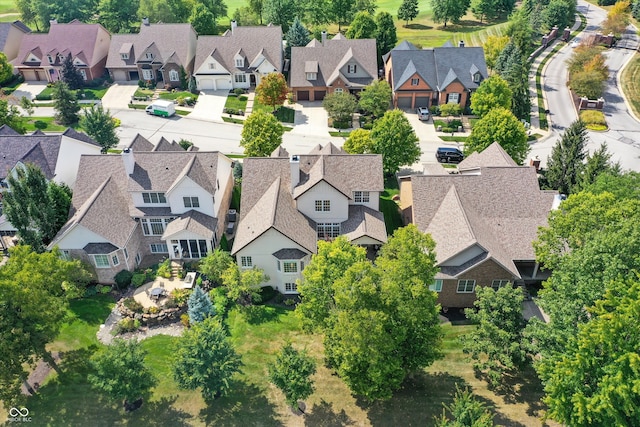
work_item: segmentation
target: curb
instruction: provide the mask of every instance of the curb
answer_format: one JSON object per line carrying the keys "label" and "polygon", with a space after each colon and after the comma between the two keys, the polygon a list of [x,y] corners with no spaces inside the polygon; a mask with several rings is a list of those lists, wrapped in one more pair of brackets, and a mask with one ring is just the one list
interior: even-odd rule
{"label": "curb", "polygon": [[[634,53],[630,55],[628,59],[618,71],[616,75],[616,80],[618,84],[617,86],[623,100],[627,108],[629,115],[637,121],[640,122],[640,118],[636,115],[629,102],[621,83],[621,77],[623,72],[628,66],[632,60],[636,55],[640,54],[639,51],[634,51]],[[633,29],[636,33],[638,30],[634,25],[630,25]]]}

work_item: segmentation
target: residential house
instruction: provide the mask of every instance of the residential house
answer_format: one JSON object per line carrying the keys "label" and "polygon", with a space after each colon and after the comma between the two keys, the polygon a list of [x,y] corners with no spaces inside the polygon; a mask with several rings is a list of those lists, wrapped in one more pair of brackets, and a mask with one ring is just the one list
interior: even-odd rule
{"label": "residential house", "polygon": [[193,145],[190,146],[188,150],[186,150],[178,143],[174,141],[170,142],[166,139],[163,136],[156,145],[153,144],[141,135],[137,134],[127,148],[133,151],[137,152],[144,151],[175,151],[179,152],[190,151],[198,151],[198,148]]}
{"label": "residential house", "polygon": [[327,94],[345,92],[357,93],[378,78],[376,39],[348,39],[339,33],[331,39],[327,39],[326,32],[322,32],[321,42],[314,38],[305,47],[291,47],[291,62],[289,78],[289,85],[296,101],[322,101]]}
{"label": "residential house", "polygon": [[200,259],[217,247],[224,232],[224,221],[230,202],[233,185],[232,161],[221,153],[215,152],[157,151],[141,152],[125,149],[121,155],[83,155],[80,161],[77,184],[73,194],[70,217],[49,247],[58,246],[65,256],[82,259],[94,266],[100,283],[113,283],[114,276],[123,269],[132,270],[140,266],[147,266],[167,257],[178,262]]}
{"label": "residential house", "polygon": [[423,175],[412,175],[400,178],[400,197],[404,223],[413,223],[423,232],[431,234],[436,243],[437,262],[440,269],[431,288],[438,293],[438,301],[444,308],[471,307],[476,298],[475,292],[478,286],[490,286],[496,289],[510,283],[517,285],[537,283],[548,277],[548,272],[541,272],[535,258],[532,242],[536,239],[538,227],[546,226],[548,213],[557,204],[559,196],[556,191],[540,191],[535,168],[527,166],[518,166],[504,151],[499,144],[495,143],[481,153],[475,153],[459,164],[461,174],[449,174],[443,169],[430,168]]}
{"label": "residential house", "polygon": [[384,190],[381,155],[350,155],[330,143],[323,147],[318,146],[307,155],[291,155],[282,148],[275,150],[271,157],[244,159],[240,216],[232,250],[241,269],[258,267],[264,270],[270,279],[263,285],[269,285],[284,293],[297,293],[296,281],[301,278],[301,272],[309,262],[312,254],[317,253],[317,240],[329,240],[344,234],[352,243],[366,246],[373,254],[387,239],[383,215],[379,210],[379,195]]}
{"label": "residential house", "polygon": [[9,63],[17,57],[21,42],[24,35],[31,32],[30,28],[20,21],[17,20],[12,22],[4,22],[0,23],[0,51],[4,53]]}
{"label": "residential house", "polygon": [[168,88],[180,87],[180,75],[182,67],[188,77],[192,74],[196,48],[197,35],[190,23],[150,24],[148,18],[144,18],[138,34],[113,34],[106,66],[112,79],[117,82],[136,81],[142,80],[155,82]]}
{"label": "residential house", "polygon": [[257,86],[263,77],[271,73],[282,71],[283,60],[282,31],[280,26],[271,25],[265,26],[237,26],[235,21],[231,21],[231,29],[220,36],[198,36],[194,75],[196,79],[197,88],[201,90],[230,90],[236,88],[247,88]]}
{"label": "residential house", "polygon": [[21,135],[6,125],[1,125],[0,132],[0,232],[15,233],[15,228],[1,214],[1,200],[2,192],[8,191],[8,176],[15,176],[16,169],[25,167],[28,162],[34,164],[42,170],[47,180],[52,180],[58,183],[63,183],[74,189],[81,154],[100,154],[101,148],[99,144],[85,134],[77,132],[71,128],[60,134],[44,134],[40,130],[30,135]]}
{"label": "residential house", "polygon": [[43,81],[54,82],[61,79],[61,69],[65,58],[71,55],[74,64],[82,75],[85,81],[90,81],[103,76],[110,43],[110,33],[99,24],[87,24],[74,20],[68,23],[64,24],[51,21],[49,32],[45,34],[24,34],[17,57],[13,60],[12,64],[23,76],[26,81]]}
{"label": "residential house", "polygon": [[470,95],[488,75],[483,48],[479,47],[465,47],[464,43],[460,42],[459,46],[455,47],[450,44],[442,47],[419,49],[408,41],[404,41],[383,56],[385,71],[385,78],[392,88],[394,106],[401,109],[410,109],[448,103],[457,103],[463,108],[470,105]]}

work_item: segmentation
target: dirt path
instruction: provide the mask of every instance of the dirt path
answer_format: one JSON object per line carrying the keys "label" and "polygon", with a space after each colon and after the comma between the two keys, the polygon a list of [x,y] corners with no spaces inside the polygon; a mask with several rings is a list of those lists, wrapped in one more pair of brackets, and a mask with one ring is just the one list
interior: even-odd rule
{"label": "dirt path", "polygon": [[[38,361],[35,369],[31,372],[26,382],[22,384],[21,391],[22,389],[22,394],[30,396],[36,393],[41,384],[42,384],[53,368],[46,362],[42,359]],[[56,364],[59,364],[60,360],[61,360],[59,352],[52,352],[51,354]]]}

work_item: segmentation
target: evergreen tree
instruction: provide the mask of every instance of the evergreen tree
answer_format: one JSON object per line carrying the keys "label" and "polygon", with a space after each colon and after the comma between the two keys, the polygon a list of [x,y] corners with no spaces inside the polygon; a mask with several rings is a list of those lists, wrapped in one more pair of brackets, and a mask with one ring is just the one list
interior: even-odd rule
{"label": "evergreen tree", "polygon": [[549,188],[557,190],[562,194],[571,194],[574,190],[580,179],[581,174],[584,169],[584,160],[587,154],[585,147],[588,137],[585,123],[578,119],[570,125],[554,147],[551,154],[547,162],[547,170],[545,175]]}
{"label": "evergreen tree", "polygon": [[507,67],[507,63],[515,53],[519,51],[518,47],[517,47],[513,41],[509,41],[504,48],[500,53],[497,58],[495,62],[495,71],[502,75]]}
{"label": "evergreen tree", "polygon": [[616,176],[621,173],[621,168],[619,163],[612,163],[611,160],[612,154],[607,150],[609,149],[605,141],[592,155],[587,155],[586,163],[579,180],[579,187],[581,190],[587,188],[596,182],[597,178],[602,174],[605,173]]}
{"label": "evergreen tree", "polygon": [[188,310],[189,320],[191,324],[197,323],[202,321],[206,318],[215,315],[215,310],[208,294],[199,287],[197,285],[189,297],[188,302]]}
{"label": "evergreen tree", "polygon": [[634,19],[639,20],[640,20],[640,0],[636,0],[633,5],[632,8],[632,15]]}
{"label": "evergreen tree", "polygon": [[115,132],[115,125],[114,120],[109,111],[105,111],[101,105],[94,105],[89,109],[85,109],[84,116],[81,120],[82,125],[86,132],[101,145],[103,154],[105,153],[111,148],[117,145],[119,140]]}
{"label": "evergreen tree", "polygon": [[378,53],[379,65],[381,65],[381,56],[394,48],[397,42],[397,35],[395,26],[392,15],[387,12],[379,12],[376,17],[376,22],[377,26],[376,37]]}
{"label": "evergreen tree", "polygon": [[417,17],[419,12],[418,5],[418,0],[403,0],[398,10],[398,20],[405,20],[405,27],[407,26],[409,21],[411,21]]}
{"label": "evergreen tree", "polygon": [[56,112],[55,117],[56,121],[62,125],[68,126],[78,122],[80,107],[77,101],[76,94],[70,90],[67,84],[63,81],[59,81],[54,84],[52,97],[54,101],[54,109]]}
{"label": "evergreen tree", "polygon": [[62,65],[61,72],[61,76],[62,80],[68,85],[69,89],[73,90],[82,88],[84,84],[84,79],[82,75],[78,69],[73,63],[72,56],[69,54],[64,60]]}
{"label": "evergreen tree", "polygon": [[291,51],[291,47],[305,46],[309,43],[310,39],[309,31],[303,26],[299,18],[297,16],[293,22],[286,35],[287,46],[286,49],[286,57],[290,59]]}

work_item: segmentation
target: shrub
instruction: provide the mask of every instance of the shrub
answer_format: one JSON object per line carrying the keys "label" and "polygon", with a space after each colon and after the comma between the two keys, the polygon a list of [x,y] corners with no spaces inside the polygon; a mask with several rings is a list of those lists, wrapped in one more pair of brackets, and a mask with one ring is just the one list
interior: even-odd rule
{"label": "shrub", "polygon": [[333,125],[334,128],[337,129],[348,129],[350,124],[348,120],[334,120]]}
{"label": "shrub", "polygon": [[597,125],[606,126],[606,122],[604,114],[600,111],[594,110],[584,110],[580,112],[580,118],[588,125],[592,124],[593,125]]}
{"label": "shrub", "polygon": [[136,273],[132,275],[131,283],[132,285],[137,288],[144,284],[146,280],[146,275],[144,274]]}
{"label": "shrub", "polygon": [[461,113],[461,109],[460,105],[456,104],[444,104],[439,107],[441,116],[459,116]]}
{"label": "shrub", "polygon": [[241,101],[247,101],[248,97],[243,95],[242,96],[238,96],[238,100]]}
{"label": "shrub", "polygon": [[115,128],[120,127],[121,125],[121,120],[117,118],[112,118],[112,121]]}
{"label": "shrub", "polygon": [[456,129],[461,126],[462,126],[462,121],[458,119],[452,119],[454,120],[450,120],[448,124],[448,127]]}
{"label": "shrub", "polygon": [[189,318],[188,314],[184,313],[180,316],[180,320],[183,326],[188,327],[189,327]]}
{"label": "shrub", "polygon": [[99,292],[102,294],[107,294],[111,292],[111,287],[106,285],[104,285],[99,288]]}
{"label": "shrub", "polygon": [[440,114],[440,109],[438,105],[433,105],[429,107],[429,110],[432,116],[439,116]]}
{"label": "shrub", "polygon": [[138,86],[141,88],[145,88],[146,86],[146,84],[144,80],[139,80],[138,82]]}
{"label": "shrub", "polygon": [[131,332],[137,330],[140,326],[140,321],[136,319],[128,318],[123,318],[118,324],[119,333]]}
{"label": "shrub", "polygon": [[169,309],[176,308],[177,306],[177,305],[174,299],[170,297],[168,297],[164,304],[164,308]]}
{"label": "shrub", "polygon": [[260,287],[261,300],[263,304],[269,301],[275,297],[278,293],[273,287],[270,286]]}
{"label": "shrub", "polygon": [[165,278],[171,278],[171,274],[170,261],[169,259],[164,260],[159,266],[157,271],[157,275],[162,277]]}
{"label": "shrub", "polygon": [[35,99],[38,100],[44,101],[48,101],[52,100],[52,94],[50,93],[42,93],[37,95],[36,95]]}
{"label": "shrub", "polygon": [[143,311],[143,306],[134,299],[130,297],[128,298],[127,298],[123,301],[123,305],[128,309],[136,313],[142,313]]}
{"label": "shrub", "polygon": [[235,96],[239,96],[243,94],[244,94],[244,89],[240,88],[236,88],[232,91],[237,95]]}
{"label": "shrub", "polygon": [[156,314],[161,310],[156,306],[152,306],[148,308],[148,312],[151,314]]}
{"label": "shrub", "polygon": [[287,298],[284,300],[284,304],[287,306],[292,306],[296,304],[296,300],[293,298]]}
{"label": "shrub", "polygon": [[227,297],[227,289],[224,287],[218,287],[210,291],[209,295],[214,305],[217,314],[221,316],[225,315],[232,301]]}
{"label": "shrub", "polygon": [[114,279],[118,289],[124,289],[128,287],[131,283],[132,281],[133,273],[125,269],[123,269],[115,275]]}
{"label": "shrub", "polygon": [[96,287],[94,286],[89,286],[85,289],[84,296],[84,297],[88,297],[95,296],[97,293]]}
{"label": "shrub", "polygon": [[191,290],[187,289],[174,289],[171,293],[170,295],[171,297],[177,305],[178,307],[182,307],[186,304],[188,299],[191,292]]}
{"label": "shrub", "polygon": [[196,279],[196,285],[200,287],[202,287],[202,284],[203,280],[201,276],[198,276]]}
{"label": "shrub", "polygon": [[47,128],[48,126],[49,125],[45,122],[40,120],[38,120],[34,122],[34,126],[38,129],[42,130]]}

